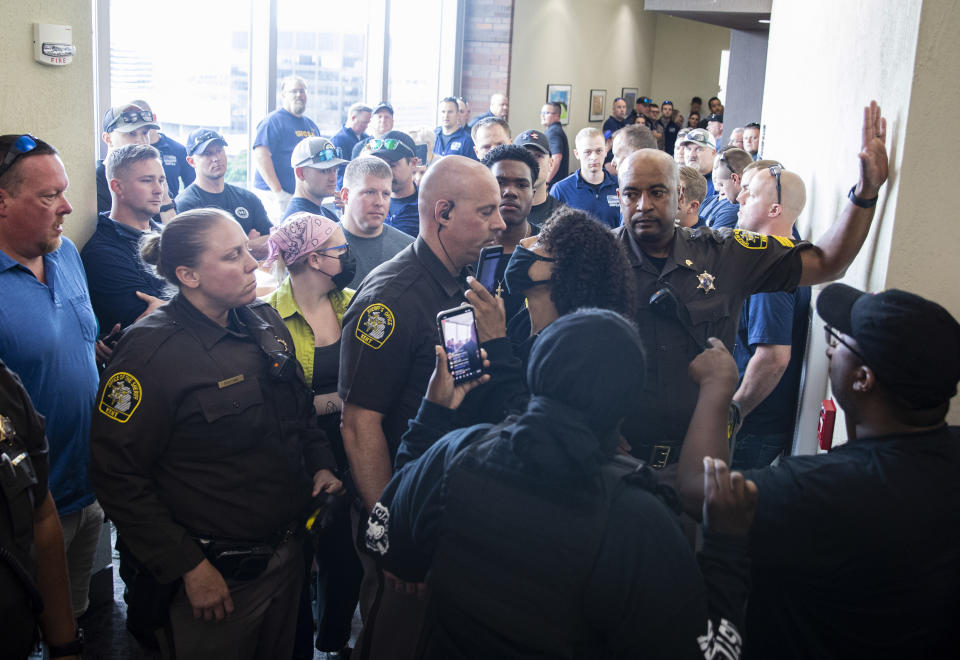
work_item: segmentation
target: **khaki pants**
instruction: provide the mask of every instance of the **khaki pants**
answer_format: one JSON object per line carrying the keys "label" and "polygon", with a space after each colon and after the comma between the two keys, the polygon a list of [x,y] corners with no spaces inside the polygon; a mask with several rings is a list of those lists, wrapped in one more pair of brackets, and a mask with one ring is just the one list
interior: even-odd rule
{"label": "khaki pants", "polygon": [[170,625],[175,652],[169,649],[168,635],[158,633],[164,658],[180,660],[261,660],[288,659],[292,656],[300,593],[304,580],[304,567],[301,542],[287,541],[278,548],[263,574],[250,581],[227,581],[235,611],[219,622],[194,618],[191,605],[182,587],[171,604]]}
{"label": "khaki pants", "polygon": [[75,617],[81,616],[86,610],[89,604],[89,587],[92,567],[101,532],[104,516],[103,511],[98,502],[94,502],[78,511],[60,517],[64,540],[71,591],[72,605]]}

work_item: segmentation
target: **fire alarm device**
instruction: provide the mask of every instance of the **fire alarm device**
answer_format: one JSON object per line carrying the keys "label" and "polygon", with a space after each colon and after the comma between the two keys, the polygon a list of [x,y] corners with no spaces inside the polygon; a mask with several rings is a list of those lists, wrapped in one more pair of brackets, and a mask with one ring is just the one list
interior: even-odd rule
{"label": "fire alarm device", "polygon": [[825,399],[822,402],[818,426],[818,433],[819,449],[826,451],[830,450],[832,446],[834,427],[836,415],[836,406],[832,399]]}
{"label": "fire alarm device", "polygon": [[71,63],[73,56],[76,52],[76,48],[72,42],[72,27],[68,25],[58,25],[33,23],[34,33],[34,59],[43,64],[58,66],[63,66]]}

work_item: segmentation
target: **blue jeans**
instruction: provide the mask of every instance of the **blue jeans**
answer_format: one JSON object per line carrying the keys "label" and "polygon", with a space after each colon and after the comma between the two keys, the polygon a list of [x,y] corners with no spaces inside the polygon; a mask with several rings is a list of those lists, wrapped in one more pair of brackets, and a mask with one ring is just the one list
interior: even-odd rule
{"label": "blue jeans", "polygon": [[772,434],[759,434],[739,433],[736,438],[732,460],[731,468],[737,470],[744,470],[761,468],[769,465],[778,457],[789,451],[793,437],[792,431]]}

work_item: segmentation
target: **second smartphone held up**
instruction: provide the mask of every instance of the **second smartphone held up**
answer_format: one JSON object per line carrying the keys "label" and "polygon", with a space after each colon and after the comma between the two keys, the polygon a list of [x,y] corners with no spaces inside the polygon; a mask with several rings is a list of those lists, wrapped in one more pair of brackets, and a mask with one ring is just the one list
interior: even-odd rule
{"label": "second smartphone held up", "polygon": [[441,312],[436,316],[442,343],[447,355],[448,368],[456,384],[480,378],[483,374],[482,363],[473,308],[467,304],[459,307]]}

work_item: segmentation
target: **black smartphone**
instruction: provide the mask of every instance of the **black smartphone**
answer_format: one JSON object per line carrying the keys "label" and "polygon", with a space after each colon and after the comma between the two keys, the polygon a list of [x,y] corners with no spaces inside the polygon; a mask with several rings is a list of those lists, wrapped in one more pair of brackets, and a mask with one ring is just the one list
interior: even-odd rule
{"label": "black smartphone", "polygon": [[456,308],[440,312],[437,316],[438,327],[442,343],[447,354],[448,368],[456,384],[478,379],[483,375],[482,360],[479,347],[475,317],[473,307],[468,304]]}
{"label": "black smartphone", "polygon": [[503,245],[495,245],[482,248],[476,269],[476,279],[492,294],[496,286],[496,273],[498,265],[503,253]]}

